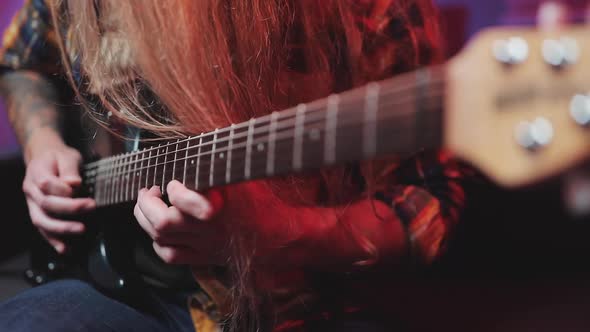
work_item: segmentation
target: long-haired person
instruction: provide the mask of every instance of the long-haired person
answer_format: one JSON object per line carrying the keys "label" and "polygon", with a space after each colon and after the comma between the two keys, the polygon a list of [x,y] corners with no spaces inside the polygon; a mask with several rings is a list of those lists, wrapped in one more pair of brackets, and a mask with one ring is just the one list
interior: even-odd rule
{"label": "long-haired person", "polygon": [[[94,200],[71,197],[80,182],[80,153],[65,145],[60,128],[60,113],[53,79],[66,77],[73,83],[80,102],[98,119],[108,112],[107,126],[127,125],[167,139],[207,132],[441,61],[437,14],[430,0],[269,0],[65,1],[51,4],[39,0],[28,1],[7,32],[2,60],[5,70],[1,84],[9,106],[10,117],[22,145],[28,170],[24,185],[32,221],[59,253],[67,250],[64,236],[85,232],[84,226],[73,213],[95,209]],[[398,325],[390,316],[396,306],[395,293],[407,272],[433,262],[443,252],[464,202],[459,169],[446,155],[435,151],[422,151],[411,157],[356,163],[309,173],[241,183],[198,194],[174,180],[166,188],[169,202],[165,202],[158,188],[141,188],[134,211],[137,222],[153,240],[153,250],[165,263],[202,267],[220,266],[232,295],[232,313],[226,320],[227,328],[287,331],[311,330],[364,331],[390,330]],[[62,331],[92,330],[191,331],[194,325],[186,305],[191,293],[146,286],[143,304],[109,298],[82,280],[62,280],[29,290],[0,305],[0,326],[13,331],[57,330]]]}

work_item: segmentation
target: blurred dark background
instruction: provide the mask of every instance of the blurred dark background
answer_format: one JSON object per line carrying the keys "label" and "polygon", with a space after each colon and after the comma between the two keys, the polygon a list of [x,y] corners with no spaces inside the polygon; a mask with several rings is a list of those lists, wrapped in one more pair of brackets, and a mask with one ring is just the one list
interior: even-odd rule
{"label": "blurred dark background", "polygon": [[[430,281],[429,286],[409,289],[412,293],[407,296],[408,317],[423,320],[421,311],[428,312],[428,317],[415,325],[427,331],[438,323],[446,324],[444,330],[506,331],[510,330],[561,331],[588,330],[590,318],[586,321],[585,309],[590,303],[590,285],[587,281],[590,270],[586,258],[590,250],[590,218],[573,218],[564,209],[562,179],[555,179],[536,186],[515,191],[505,191],[482,179],[468,183],[467,207],[454,239],[450,241],[448,254],[424,278]],[[3,209],[0,215],[0,300],[29,286],[23,282],[22,273],[28,264],[28,257],[34,232],[28,220],[24,199],[20,188],[24,172],[19,149],[7,122],[4,110],[0,109],[0,195]],[[507,0],[503,1],[461,0],[438,0],[443,16],[443,25],[449,57],[455,54],[474,33],[486,26],[516,24],[533,24],[539,0]],[[0,5],[0,30],[4,28],[22,0],[1,0]],[[586,1],[566,1],[573,8],[572,15],[582,15]],[[532,329],[529,324],[531,320],[538,321]]]}

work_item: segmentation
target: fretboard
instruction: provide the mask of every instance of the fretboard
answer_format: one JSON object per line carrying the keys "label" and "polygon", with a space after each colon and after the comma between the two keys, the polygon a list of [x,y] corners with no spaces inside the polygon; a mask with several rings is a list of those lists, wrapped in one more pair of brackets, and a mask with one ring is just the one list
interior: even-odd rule
{"label": "fretboard", "polygon": [[442,109],[444,93],[444,68],[433,67],[406,74],[384,81],[371,83],[365,86],[307,104],[301,104],[293,108],[196,136],[180,139],[130,153],[110,157],[85,165],[83,170],[86,189],[101,207],[135,200],[140,189],[159,185],[164,193],[166,185],[173,180],[178,180],[190,189],[199,190],[244,181],[293,173],[393,154],[405,154],[441,145]]}

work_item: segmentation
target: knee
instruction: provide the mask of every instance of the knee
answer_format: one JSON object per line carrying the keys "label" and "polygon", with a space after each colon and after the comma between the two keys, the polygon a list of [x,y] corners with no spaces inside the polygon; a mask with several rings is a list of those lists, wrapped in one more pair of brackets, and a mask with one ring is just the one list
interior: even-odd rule
{"label": "knee", "polygon": [[83,324],[79,311],[93,305],[93,294],[97,292],[89,284],[76,280],[63,280],[50,283],[30,289],[0,304],[0,331],[9,331],[14,332],[27,331],[63,331],[64,324],[72,324],[78,320],[78,324]]}

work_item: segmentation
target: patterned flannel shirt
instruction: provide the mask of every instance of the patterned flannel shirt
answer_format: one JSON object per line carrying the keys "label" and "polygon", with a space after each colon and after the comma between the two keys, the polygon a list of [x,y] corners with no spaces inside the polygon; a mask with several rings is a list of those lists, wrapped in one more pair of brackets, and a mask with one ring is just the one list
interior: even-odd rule
{"label": "patterned flannel shirt", "polygon": [[[384,202],[390,206],[406,228],[410,246],[409,250],[414,263],[429,264],[443,253],[464,203],[464,192],[462,188],[463,169],[444,152],[424,151],[405,161],[397,163],[389,168],[390,185],[376,194],[376,198]],[[404,43],[428,43],[428,33],[425,22],[432,18],[432,13],[426,12],[412,0],[353,0],[357,23],[365,34],[363,38],[361,66],[362,70],[381,73],[377,76],[384,78],[433,62],[437,51],[427,48],[421,54],[404,53]],[[56,75],[61,73],[59,53],[49,11],[43,0],[27,0],[23,8],[17,13],[11,25],[5,33],[3,47],[0,53],[0,70],[12,70],[25,69],[37,71],[47,75]],[[305,322],[290,322],[283,326],[284,330],[303,326]]]}

